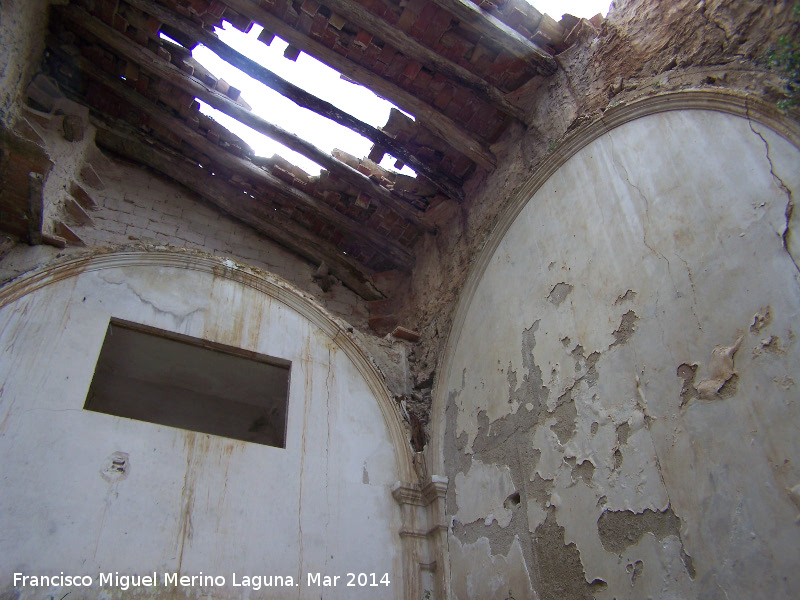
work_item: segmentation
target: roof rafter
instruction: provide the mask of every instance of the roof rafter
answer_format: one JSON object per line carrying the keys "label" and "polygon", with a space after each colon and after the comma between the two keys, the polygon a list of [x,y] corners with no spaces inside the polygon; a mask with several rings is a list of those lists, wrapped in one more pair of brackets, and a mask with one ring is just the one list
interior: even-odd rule
{"label": "roof rafter", "polygon": [[[450,197],[462,201],[464,196],[462,186],[446,174],[430,167],[425,161],[417,157],[382,131],[358,119],[328,102],[317,97],[294,85],[222,42],[214,35],[204,30],[191,25],[150,0],[128,0],[130,4],[147,12],[158,19],[193,37],[228,63],[291,100],[299,106],[313,111],[360,134],[385,149],[394,156],[402,160],[419,174],[423,176]],[[85,18],[92,18],[87,13]]]}
{"label": "roof rafter", "polygon": [[462,25],[482,35],[496,46],[503,49],[511,55],[524,60],[542,74],[547,75],[555,73],[558,68],[558,64],[550,54],[496,17],[481,8],[469,0],[429,0],[458,18]]}
{"label": "roof rafter", "polygon": [[145,142],[137,134],[120,132],[117,126],[114,130],[100,125],[96,137],[96,144],[127,159],[143,164],[176,181],[232,216],[315,264],[327,263],[332,274],[341,280],[343,284],[367,300],[377,300],[383,297],[372,283],[370,275],[355,261],[330,243],[315,236],[306,229],[289,218],[277,212],[268,219],[258,215],[257,206],[247,206],[258,202],[247,197],[243,200],[243,195],[238,188],[210,175],[208,171],[188,160],[159,149]]}
{"label": "roof rafter", "polygon": [[417,61],[431,69],[440,72],[455,81],[473,91],[480,97],[506,114],[524,123],[525,114],[523,110],[509,102],[502,92],[478,76],[447,58],[425,46],[412,37],[361,6],[347,0],[320,0],[320,2],[352,23],[390,44],[403,54]]}
{"label": "roof rafter", "polygon": [[376,252],[403,270],[409,270],[414,261],[410,252],[393,241],[383,237],[375,231],[300,190],[291,186],[247,160],[237,157],[221,148],[193,130],[187,125],[136,92],[121,80],[108,75],[88,60],[79,55],[71,54],[51,45],[51,51],[60,52],[75,66],[86,75],[104,85],[125,101],[139,110],[160,125],[169,129],[189,146],[209,157],[220,165],[275,191],[280,197],[304,207],[336,226],[348,235],[363,242]]}
{"label": "roof rafter", "polygon": [[366,87],[411,114],[435,135],[481,166],[490,170],[496,167],[497,159],[487,145],[440,111],[405,90],[296,30],[250,0],[225,0],[225,4],[285,40],[293,46],[326,64],[340,73]]}
{"label": "roof rafter", "polygon": [[362,173],[299,137],[269,122],[243,107],[218,91],[211,89],[197,79],[116,31],[106,26],[100,21],[87,15],[79,25],[126,58],[135,62],[145,70],[189,93],[230,116],[305,156],[359,189],[365,194],[380,201],[417,227],[433,232],[436,228],[421,219],[421,211]]}

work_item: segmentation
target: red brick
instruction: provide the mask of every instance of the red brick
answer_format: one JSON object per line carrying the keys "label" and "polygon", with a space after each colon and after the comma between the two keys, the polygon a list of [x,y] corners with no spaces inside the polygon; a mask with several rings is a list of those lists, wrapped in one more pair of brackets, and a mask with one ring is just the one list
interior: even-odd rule
{"label": "red brick", "polygon": [[459,86],[455,91],[453,98],[458,104],[463,105],[469,100],[473,97],[471,92],[467,88]]}
{"label": "red brick", "polygon": [[113,26],[114,17],[118,7],[118,0],[101,0],[97,9],[100,17],[104,22],[111,26]]}
{"label": "red brick", "polygon": [[402,75],[410,80],[415,79],[420,72],[422,67],[421,63],[415,60],[410,60],[403,71]]}
{"label": "red brick", "polygon": [[126,32],[128,26],[128,22],[124,18],[118,14],[115,14],[113,18],[113,28],[122,33]]}
{"label": "red brick", "polygon": [[452,99],[453,93],[452,87],[447,86],[438,94],[434,102],[435,106],[441,109],[445,109]]}
{"label": "red brick", "polygon": [[289,3],[288,0],[275,0],[274,6],[271,12],[282,18],[285,14],[289,7]]}
{"label": "red brick", "polygon": [[429,88],[436,96],[444,88],[448,80],[443,76],[439,73],[435,73],[431,82]]}
{"label": "red brick", "polygon": [[408,61],[403,55],[397,54],[393,59],[391,63],[386,70],[386,77],[391,78],[395,78],[402,73],[405,68]]}
{"label": "red brick", "polygon": [[307,36],[309,36],[311,31],[312,26],[314,22],[313,18],[304,12],[298,14],[298,19],[296,29]]}
{"label": "red brick", "polygon": [[222,1],[218,0],[211,0],[211,1],[206,11],[211,14],[216,18],[221,19],[226,11],[227,7]]}
{"label": "red brick", "polygon": [[354,39],[353,44],[360,49],[364,50],[368,47],[371,42],[373,38],[372,34],[364,30],[360,30]]}
{"label": "red brick", "polygon": [[286,11],[283,17],[284,22],[294,28],[297,24],[299,19],[299,13],[292,8],[290,6]]}
{"label": "red brick", "polygon": [[463,106],[457,114],[456,118],[466,123],[470,121],[473,117],[475,113],[475,109],[468,104]]}
{"label": "red brick", "polygon": [[406,228],[404,223],[398,223],[394,225],[390,231],[390,236],[395,239],[399,238],[402,235]]}
{"label": "red brick", "polygon": [[149,77],[140,72],[138,79],[136,83],[136,88],[139,93],[143,95],[147,92],[150,82]]}
{"label": "red brick", "polygon": [[382,51],[382,49],[374,44],[370,44],[366,50],[365,54],[365,58],[369,66],[372,67],[377,60]]}
{"label": "red brick", "polygon": [[320,7],[320,4],[314,0],[305,0],[301,7],[301,11],[307,14],[312,17],[316,15]]}
{"label": "red brick", "polygon": [[149,38],[147,32],[141,29],[134,29],[131,27],[129,27],[126,35],[131,38],[137,43],[142,46],[146,46],[148,42]]}
{"label": "red brick", "polygon": [[441,9],[437,9],[436,13],[431,21],[430,25],[423,36],[422,41],[429,46],[433,46],[440,38],[449,27],[452,19],[450,13]]}
{"label": "red brick", "polygon": [[487,54],[482,54],[479,58],[476,63],[473,64],[473,68],[471,70],[476,73],[483,78],[489,70],[492,64],[492,60]]}
{"label": "red brick", "polygon": [[394,11],[387,9],[383,15],[382,15],[384,19],[391,25],[396,25],[400,17]]}
{"label": "red brick", "polygon": [[148,30],[153,34],[158,34],[162,25],[161,22],[153,17],[148,17],[146,24]]}
{"label": "red brick", "polygon": [[[421,39],[423,34],[427,31],[438,9],[433,3],[427,3],[422,10],[419,16],[416,20],[410,32],[412,36],[417,37]],[[419,35],[415,35],[415,31],[419,31]]]}
{"label": "red brick", "polygon": [[338,38],[330,29],[331,28],[326,28],[322,35],[321,42],[329,48],[333,49],[337,42]]}
{"label": "red brick", "polygon": [[391,64],[393,59],[396,54],[396,50],[389,44],[385,44],[377,59],[387,65]]}
{"label": "red brick", "polygon": [[415,78],[413,84],[415,88],[423,89],[427,89],[431,82],[433,77],[430,73],[422,69]]}
{"label": "red brick", "polygon": [[456,119],[461,109],[461,105],[451,100],[447,105],[443,112],[452,119]]}
{"label": "red brick", "polygon": [[312,25],[310,31],[310,36],[314,39],[321,40],[323,37],[327,29],[328,20],[321,13],[317,13],[314,17]]}
{"label": "red brick", "polygon": [[207,12],[210,5],[210,0],[191,0],[189,3],[189,7],[193,10],[199,15],[202,15]]}

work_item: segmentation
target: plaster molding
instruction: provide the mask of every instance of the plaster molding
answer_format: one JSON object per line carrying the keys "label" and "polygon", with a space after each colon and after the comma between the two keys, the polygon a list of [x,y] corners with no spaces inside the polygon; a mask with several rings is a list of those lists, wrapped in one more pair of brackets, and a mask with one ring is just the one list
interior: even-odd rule
{"label": "plaster molding", "polygon": [[[444,505],[448,482],[447,478],[434,477],[424,484],[416,483],[410,484],[398,482],[392,487],[392,496],[401,508],[403,524],[400,535],[404,545],[405,562],[405,570],[407,577],[406,597],[419,597],[422,593],[423,572],[429,572],[433,578],[433,593],[434,598],[445,598],[444,592],[448,575],[446,555],[446,538],[449,527],[445,516]],[[440,569],[440,565],[445,565],[445,569]]]}
{"label": "plaster molding", "polygon": [[392,399],[381,372],[362,345],[350,332],[350,326],[327,311],[312,297],[276,275],[224,258],[217,257],[198,251],[180,249],[135,247],[109,251],[94,251],[43,266],[17,277],[0,288],[0,308],[49,285],[87,272],[118,268],[137,267],[171,268],[193,270],[230,280],[259,291],[291,308],[325,332],[350,359],[364,378],[377,401],[393,445],[398,474],[403,481],[417,481],[417,477],[407,433],[397,406]]}
{"label": "plaster molding", "polygon": [[611,106],[599,118],[567,135],[551,153],[539,164],[530,179],[516,192],[506,208],[500,213],[475,261],[459,296],[452,323],[445,342],[441,365],[436,374],[431,413],[431,441],[425,458],[430,473],[445,473],[442,441],[444,436],[447,391],[441,387],[449,378],[451,363],[472,299],[495,252],[509,229],[528,202],[547,180],[581,150],[604,135],[621,126],[637,119],[665,112],[690,110],[719,112],[743,118],[765,126],[800,149],[800,123],[794,121],[774,106],[745,93],[731,90],[690,89],[665,93]]}

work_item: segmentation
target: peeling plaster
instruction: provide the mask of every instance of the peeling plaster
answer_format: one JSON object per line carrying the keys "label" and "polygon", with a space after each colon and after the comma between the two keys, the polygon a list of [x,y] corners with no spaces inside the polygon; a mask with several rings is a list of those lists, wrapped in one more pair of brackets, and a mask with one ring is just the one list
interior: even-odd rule
{"label": "peeling plaster", "polygon": [[457,473],[454,482],[459,509],[455,516],[458,521],[468,524],[480,519],[484,519],[487,526],[496,520],[502,528],[507,527],[511,520],[512,512],[504,506],[505,500],[516,490],[512,481],[509,468],[504,466],[485,465],[478,460],[473,459],[471,467],[467,474]]}
{"label": "peeling plaster", "polygon": [[[583,150],[543,185],[507,231],[474,294],[453,359],[454,373],[444,379],[450,391],[445,440],[447,473],[454,477],[474,459],[497,468],[507,466],[520,499],[507,526],[457,523],[450,536],[461,544],[485,542],[493,553],[507,553],[511,539],[518,539],[538,597],[578,598],[597,580],[590,593],[599,600],[626,597],[687,598],[733,590],[732,580],[755,594],[753,572],[782,572],[788,583],[772,578],[766,585],[783,599],[792,585],[800,590],[786,552],[798,535],[777,523],[798,517],[789,491],[800,481],[795,404],[792,400],[797,344],[791,325],[800,310],[797,277],[779,237],[786,201],[746,120],[702,111],[677,111],[632,122]],[[548,585],[536,547],[537,533],[551,537],[549,553],[574,570],[562,577],[570,591],[559,596]],[[787,168],[800,154],[767,130],[774,170],[790,190],[800,184],[800,174]],[[743,340],[716,348],[708,362],[700,361],[718,341],[734,341],[744,332]],[[466,565],[450,562],[454,579]],[[701,402],[701,391],[724,402]],[[521,267],[540,277],[519,277]],[[626,543],[604,548],[616,536]],[[766,486],[750,481],[755,471]],[[726,534],[721,524],[738,523]]]}

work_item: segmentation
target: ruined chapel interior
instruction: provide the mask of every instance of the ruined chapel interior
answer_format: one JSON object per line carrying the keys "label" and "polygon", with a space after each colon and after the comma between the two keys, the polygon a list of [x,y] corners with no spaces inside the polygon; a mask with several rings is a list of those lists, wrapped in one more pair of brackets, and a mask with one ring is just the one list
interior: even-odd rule
{"label": "ruined chapel interior", "polygon": [[[606,16],[548,15],[523,0],[2,0],[0,18],[0,600],[379,598],[413,600],[797,599],[800,595],[800,247],[794,193],[800,190],[800,81],[774,57],[799,48],[800,4],[790,0],[615,0]],[[261,49],[281,44],[288,67],[313,56],[359,93],[369,90],[397,107],[378,125],[279,74],[220,39],[220,26],[256,37]],[[370,142],[364,156],[319,147],[253,108],[257,101],[192,54],[201,47],[304,110]],[[278,142],[319,167],[318,174],[282,156],[259,154],[205,105]],[[92,586],[21,585],[16,575],[82,574],[95,579]],[[156,574],[157,585],[98,585],[101,573]],[[165,574],[223,576],[224,583],[164,584]],[[263,585],[237,586],[234,577],[263,576]],[[309,575],[341,576],[336,586]]]}

